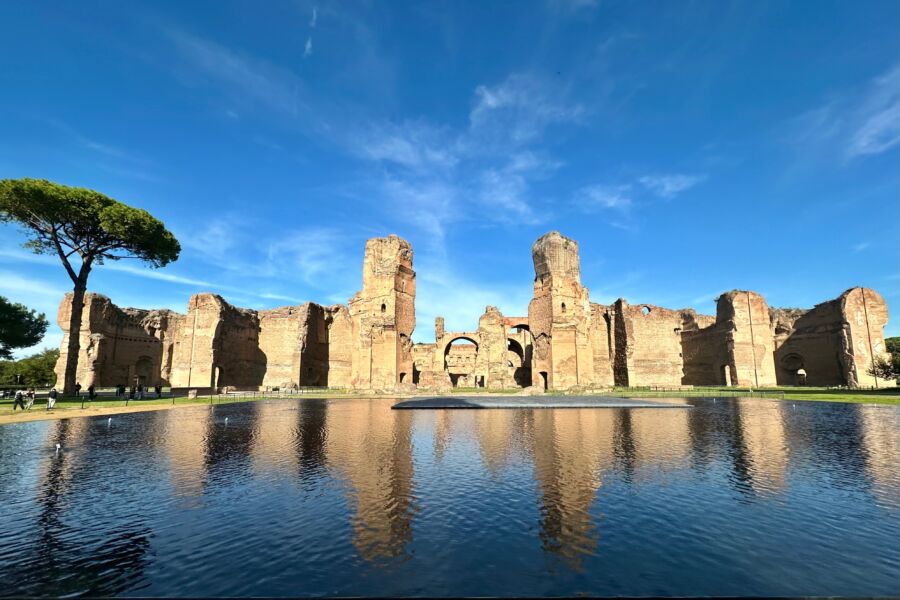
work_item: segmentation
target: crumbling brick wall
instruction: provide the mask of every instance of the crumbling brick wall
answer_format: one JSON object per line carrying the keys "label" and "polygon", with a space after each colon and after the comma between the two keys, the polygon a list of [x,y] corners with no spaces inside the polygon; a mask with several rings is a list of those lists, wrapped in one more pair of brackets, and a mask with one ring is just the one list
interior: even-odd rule
{"label": "crumbling brick wall", "polygon": [[534,385],[550,389],[567,389],[577,386],[594,385],[594,352],[592,334],[592,312],[587,288],[581,285],[578,243],[554,231],[539,237],[532,246],[532,255],[535,272],[533,298],[529,304],[529,323],[534,339],[532,379]]}
{"label": "crumbling brick wall", "polygon": [[[118,309],[107,297],[87,293],[81,331],[78,382],[103,386],[140,381],[146,385],[169,384],[177,388],[247,388],[304,385],[391,390],[402,384],[442,387],[449,385],[451,374],[443,362],[450,341],[466,336],[474,346],[454,358],[453,373],[493,389],[528,384],[559,390],[593,386],[696,385],[894,385],[874,378],[868,371],[876,357],[886,356],[883,332],[888,316],[885,300],[871,289],[855,288],[810,310],[769,308],[764,297],[752,291],[734,290],[718,297],[716,317],[701,315],[690,309],[672,310],[648,304],[630,305],[624,298],[609,306],[590,303],[588,288],[581,285],[578,243],[555,231],[538,238],[531,249],[535,275],[528,317],[504,317],[496,307],[487,307],[476,332],[445,333],[443,318],[435,319],[436,344],[414,345],[416,283],[411,245],[397,236],[369,239],[365,248],[362,290],[345,305],[326,307],[313,303],[258,312],[234,307],[213,293],[192,296],[186,316],[165,310]],[[64,333],[57,373],[60,378],[65,367],[71,293],[64,298],[57,316]]]}
{"label": "crumbling brick wall", "polygon": [[367,241],[363,269],[363,288],[349,301],[353,332],[352,386],[358,388],[392,389],[400,383],[411,383],[413,374],[412,335],[415,328],[415,273],[413,269],[413,252],[408,242],[394,235],[383,238],[374,238]]}
{"label": "crumbling brick wall", "polygon": [[675,311],[648,304],[631,305],[622,298],[615,303],[616,333],[616,365],[619,378],[617,384],[635,387],[653,385],[681,385],[683,374],[683,364],[681,344],[681,333],[683,325],[683,311]]}
{"label": "crumbling brick wall", "polygon": [[777,381],[781,385],[839,386],[892,386],[894,382],[878,380],[868,373],[874,357],[886,356],[883,330],[888,318],[887,307],[883,298],[874,290],[856,287],[846,291],[836,299],[819,304],[807,311],[800,309],[771,309],[770,319],[775,347],[774,360]]}
{"label": "crumbling brick wall", "polygon": [[[182,316],[168,310],[146,310],[117,307],[108,297],[94,293],[86,293],[80,333],[80,351],[76,379],[85,389],[91,385],[101,386],[142,384],[146,386],[165,385],[169,383],[173,343],[173,333],[178,327]],[[62,381],[66,364],[72,293],[64,295],[58,311],[58,322],[64,334],[56,367],[57,380]]]}

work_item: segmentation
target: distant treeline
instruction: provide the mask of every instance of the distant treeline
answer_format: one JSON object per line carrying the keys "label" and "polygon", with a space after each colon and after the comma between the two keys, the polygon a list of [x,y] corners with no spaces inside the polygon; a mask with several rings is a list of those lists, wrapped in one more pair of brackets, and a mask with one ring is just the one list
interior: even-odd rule
{"label": "distant treeline", "polygon": [[[0,360],[0,387],[7,388],[17,385],[40,388],[55,385],[56,379],[54,368],[59,357],[59,349],[46,349],[38,353],[19,360]],[[16,378],[17,374],[21,376],[20,382]]]}

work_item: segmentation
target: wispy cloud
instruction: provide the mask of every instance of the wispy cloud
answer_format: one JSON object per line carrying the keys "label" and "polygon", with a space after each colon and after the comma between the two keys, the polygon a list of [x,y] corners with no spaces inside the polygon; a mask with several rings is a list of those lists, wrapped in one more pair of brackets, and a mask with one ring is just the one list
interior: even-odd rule
{"label": "wispy cloud", "polygon": [[383,165],[381,191],[388,200],[387,205],[401,208],[395,212],[432,236],[435,249],[443,243],[446,226],[477,213],[479,220],[500,223],[533,224],[540,221],[530,192],[533,182],[543,179],[560,167],[561,162],[534,150],[547,128],[554,124],[578,122],[583,112],[581,107],[568,101],[564,90],[557,89],[534,74],[515,74],[493,85],[482,84],[475,88],[467,127],[453,128],[420,119],[398,123],[383,123],[372,126],[361,136],[355,136],[355,151],[363,158]]}
{"label": "wispy cloud", "polygon": [[858,253],[870,248],[872,244],[869,242],[862,242],[852,245],[851,249],[854,253]]}
{"label": "wispy cloud", "polygon": [[453,136],[448,130],[434,126],[422,121],[409,121],[399,124],[383,123],[370,127],[363,137],[362,142],[358,147],[366,158],[377,161],[383,161],[415,170],[428,169],[450,169],[457,165],[460,161]]}
{"label": "wispy cloud", "polygon": [[566,90],[532,74],[514,74],[495,85],[479,85],[475,90],[475,102],[470,114],[470,126],[466,141],[467,151],[477,154],[484,150],[503,151],[535,141],[552,124],[576,122],[585,114],[584,108],[580,104],[568,102]]}
{"label": "wispy cloud", "polygon": [[804,153],[808,153],[814,148],[819,158],[827,158],[834,162],[844,163],[885,152],[900,144],[900,63],[896,65],[861,88],[847,90],[842,93],[834,94],[821,104],[790,120],[786,127],[786,139]]}
{"label": "wispy cloud", "polygon": [[900,143],[900,65],[896,65],[889,71],[872,82],[859,109],[858,116],[859,123],[853,132],[847,152],[850,158],[868,155],[878,154],[896,146]]}
{"label": "wispy cloud", "polygon": [[606,210],[627,211],[633,204],[630,185],[609,186],[605,185],[591,185],[580,189],[576,194],[576,203],[586,212],[596,212],[600,210]]}
{"label": "wispy cloud", "polygon": [[226,94],[233,104],[253,104],[279,113],[297,117],[306,106],[300,97],[305,87],[300,79],[291,71],[256,58],[234,51],[212,41],[175,29],[170,29],[166,32],[183,64],[191,69],[184,76],[194,85],[199,76]]}
{"label": "wispy cloud", "polygon": [[265,292],[257,295],[261,298],[278,300],[291,302],[298,303],[302,303],[303,301],[295,297],[281,294]]}
{"label": "wispy cloud", "polygon": [[353,264],[351,257],[358,259],[350,245],[351,239],[345,231],[327,227],[311,227],[281,233],[276,240],[268,242],[265,248],[265,263],[262,267],[268,275],[298,278],[306,284],[317,289],[323,290],[335,287],[347,288],[351,280],[356,281],[358,265]]}
{"label": "wispy cloud", "polygon": [[313,44],[311,35],[308,36],[306,41],[304,47],[303,57],[306,58],[312,55],[313,49]]}
{"label": "wispy cloud", "polygon": [[318,11],[317,7],[313,7],[312,11],[312,15],[309,23],[309,27],[312,29],[316,28],[317,24],[318,15]]}
{"label": "wispy cloud", "polygon": [[638,178],[639,183],[656,195],[668,199],[672,198],[681,193],[688,190],[702,182],[707,178],[703,175],[668,174],[664,175],[649,175]]}

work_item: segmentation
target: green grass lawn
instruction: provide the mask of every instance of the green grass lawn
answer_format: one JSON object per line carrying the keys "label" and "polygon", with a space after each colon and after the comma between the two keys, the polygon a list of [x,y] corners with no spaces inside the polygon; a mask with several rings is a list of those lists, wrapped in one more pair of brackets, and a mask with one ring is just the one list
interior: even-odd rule
{"label": "green grass lawn", "polygon": [[[772,387],[770,388],[752,388],[754,397],[770,397],[774,399],[805,401],[817,401],[900,405],[900,388],[887,388],[875,390],[838,389],[819,387]],[[718,393],[729,396],[739,396],[743,394],[750,396],[750,388],[730,387],[704,387],[690,390],[655,391],[620,389],[613,389],[610,393],[614,395],[636,398],[645,397],[662,397],[666,396],[675,397],[682,396],[686,397],[713,396]]]}
{"label": "green grass lawn", "polygon": [[[822,388],[773,387],[769,388],[753,388],[752,396],[793,401],[816,401],[900,405],[900,388],[887,388],[876,390],[857,390]],[[190,399],[186,396],[157,398],[153,397],[142,400],[128,400],[127,406],[211,404],[240,403],[271,399],[315,397],[340,397],[353,396],[352,392],[337,390],[324,390],[313,393],[285,396],[269,395],[262,391],[255,395],[205,396]],[[689,390],[667,389],[649,390],[618,388],[588,393],[592,395],[606,395],[631,398],[740,396],[750,396],[750,388],[728,387],[705,387]],[[119,398],[101,397],[92,401],[75,398],[58,399],[54,410],[61,411],[82,408],[110,408],[126,406],[126,400]],[[504,394],[517,394],[521,389],[487,390],[483,388],[453,388],[452,394],[474,394],[481,393]],[[0,400],[0,415],[12,415],[13,399]],[[46,409],[46,399],[37,399],[31,411],[42,411]],[[362,399],[372,395],[359,394]]]}

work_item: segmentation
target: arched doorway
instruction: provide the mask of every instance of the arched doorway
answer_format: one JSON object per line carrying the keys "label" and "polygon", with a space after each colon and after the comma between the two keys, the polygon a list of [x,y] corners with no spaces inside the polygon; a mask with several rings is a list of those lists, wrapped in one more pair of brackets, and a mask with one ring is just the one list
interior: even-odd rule
{"label": "arched doorway", "polygon": [[135,376],[136,382],[145,386],[154,385],[157,383],[153,373],[154,369],[153,368],[154,362],[152,358],[148,356],[140,356],[135,364]]}
{"label": "arched doorway", "polygon": [[443,367],[453,387],[476,387],[478,383],[475,372],[479,346],[476,340],[467,336],[456,336],[448,341],[444,348]]}
{"label": "arched doorway", "polygon": [[518,387],[527,387],[531,385],[531,379],[532,375],[529,358],[526,353],[525,349],[519,341],[509,338],[507,352],[507,364],[510,371],[509,375]]}
{"label": "arched doorway", "polygon": [[790,375],[792,384],[798,386],[805,386],[807,383],[807,372],[805,369],[805,362],[803,357],[799,354],[795,352],[791,352],[781,358],[780,363],[781,367]]}

